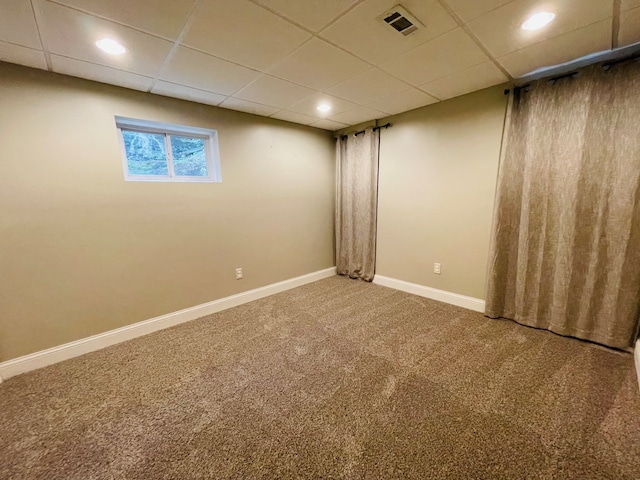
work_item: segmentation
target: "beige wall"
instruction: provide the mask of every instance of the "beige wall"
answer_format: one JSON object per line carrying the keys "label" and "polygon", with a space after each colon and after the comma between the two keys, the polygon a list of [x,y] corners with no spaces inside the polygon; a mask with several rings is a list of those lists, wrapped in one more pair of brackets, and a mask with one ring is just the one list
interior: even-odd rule
{"label": "beige wall", "polygon": [[[333,266],[334,141],[330,132],[85,81],[0,63],[0,362],[12,358],[243,291]],[[114,119],[115,115],[218,129],[223,184],[124,182]],[[234,268],[243,266],[245,279],[236,281]]]}
{"label": "beige wall", "polygon": [[[377,261],[377,274],[477,298],[484,298],[485,278],[500,147],[506,103],[502,87],[495,87],[389,118],[394,127],[381,132]],[[434,262],[442,263],[442,275],[433,274]]]}

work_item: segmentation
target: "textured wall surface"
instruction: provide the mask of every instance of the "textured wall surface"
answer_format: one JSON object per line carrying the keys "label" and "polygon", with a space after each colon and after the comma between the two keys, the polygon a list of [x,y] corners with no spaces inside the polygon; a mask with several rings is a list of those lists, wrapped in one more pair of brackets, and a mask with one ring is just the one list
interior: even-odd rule
{"label": "textured wall surface", "polygon": [[[333,266],[334,142],[330,132],[231,111],[133,91],[0,63],[0,163],[2,167],[0,200],[0,362],[9,359],[226,296]],[[223,183],[148,183],[124,181],[114,115],[218,129]],[[234,268],[243,267],[245,279],[235,281]]]}
{"label": "textured wall surface", "polygon": [[[393,127],[381,131],[377,264],[377,274],[477,298],[484,298],[486,270],[496,182],[506,102],[502,86],[485,90],[388,118]],[[436,261],[442,265],[441,275],[433,274],[433,265]]]}

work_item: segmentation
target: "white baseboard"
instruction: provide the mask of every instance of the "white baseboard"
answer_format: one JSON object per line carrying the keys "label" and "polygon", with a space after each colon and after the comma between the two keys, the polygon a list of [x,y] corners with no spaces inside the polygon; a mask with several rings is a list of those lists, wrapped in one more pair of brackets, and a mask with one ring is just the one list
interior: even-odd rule
{"label": "white baseboard", "polygon": [[437,289],[388,277],[382,276],[376,274],[374,278],[373,283],[420,296],[469,309],[479,312],[484,313],[485,307],[485,301],[480,299]]}
{"label": "white baseboard", "polygon": [[336,275],[336,268],[332,267],[234,295],[157,317],[79,340],[0,363],[0,382],[14,376],[50,365],[160,330],[186,322],[281,292],[306,284]]}

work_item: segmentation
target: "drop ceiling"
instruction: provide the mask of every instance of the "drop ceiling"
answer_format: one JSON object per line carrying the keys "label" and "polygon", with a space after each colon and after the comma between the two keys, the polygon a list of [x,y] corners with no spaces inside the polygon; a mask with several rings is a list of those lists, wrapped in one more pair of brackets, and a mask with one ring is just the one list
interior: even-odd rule
{"label": "drop ceiling", "polygon": [[[0,60],[119,86],[333,130],[406,111],[521,77],[535,70],[640,42],[640,0],[53,0],[0,0]],[[378,17],[399,3],[424,25],[406,37],[385,25]],[[555,12],[556,20],[543,30],[528,33],[520,28],[523,21],[538,10]],[[114,38],[127,48],[127,54],[115,57],[98,50],[94,43],[104,37]],[[328,102],[333,108],[324,114],[315,108],[321,102]]]}

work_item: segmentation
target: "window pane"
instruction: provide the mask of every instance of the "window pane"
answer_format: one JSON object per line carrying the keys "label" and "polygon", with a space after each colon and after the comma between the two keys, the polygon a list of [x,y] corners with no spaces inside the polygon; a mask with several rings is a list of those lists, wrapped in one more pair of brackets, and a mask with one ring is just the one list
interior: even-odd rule
{"label": "window pane", "polygon": [[208,173],[206,157],[205,140],[201,138],[188,137],[184,136],[175,136],[171,135],[170,139],[173,157],[175,176],[192,176],[207,177]]}
{"label": "window pane", "polygon": [[147,133],[123,130],[122,132],[124,141],[129,174],[134,175],[149,175],[168,176],[168,170],[166,154],[164,134]]}

